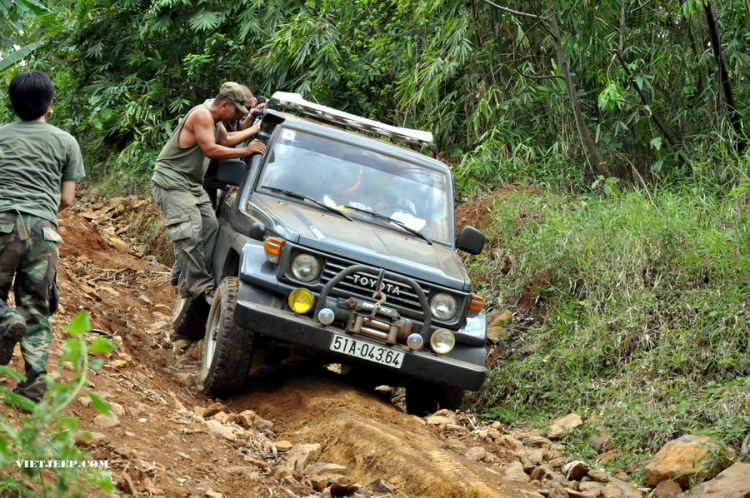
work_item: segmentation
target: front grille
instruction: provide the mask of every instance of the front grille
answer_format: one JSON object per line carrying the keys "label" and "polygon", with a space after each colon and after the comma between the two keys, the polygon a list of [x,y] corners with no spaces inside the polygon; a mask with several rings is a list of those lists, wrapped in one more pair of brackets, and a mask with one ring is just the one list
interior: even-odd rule
{"label": "front grille", "polygon": [[[417,295],[408,285],[384,278],[385,289],[383,291],[387,297],[386,306],[395,308],[400,311],[405,311],[410,316],[417,318],[423,317],[422,309]],[[331,295],[345,298],[351,296],[373,300],[372,295],[375,291],[377,280],[376,275],[358,273],[347,276],[332,289]],[[324,286],[341,271],[356,264],[340,260],[335,260],[329,257],[326,260],[320,281]],[[422,282],[415,280],[420,286],[427,299],[431,289]]]}

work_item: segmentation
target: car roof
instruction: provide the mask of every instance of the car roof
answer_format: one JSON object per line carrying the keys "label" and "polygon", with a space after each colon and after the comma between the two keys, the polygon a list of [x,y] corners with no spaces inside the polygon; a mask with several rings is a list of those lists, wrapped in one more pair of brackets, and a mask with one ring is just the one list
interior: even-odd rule
{"label": "car roof", "polygon": [[282,126],[294,123],[293,126],[316,132],[327,130],[347,141],[357,143],[358,142],[367,147],[372,148],[373,142],[389,148],[392,155],[394,154],[429,167],[443,172],[450,173],[450,167],[444,163],[436,159],[396,143],[387,141],[378,137],[374,137],[360,131],[348,129],[342,125],[326,122],[301,116],[285,110],[279,110],[273,109],[273,111],[284,117],[285,121],[280,125]]}

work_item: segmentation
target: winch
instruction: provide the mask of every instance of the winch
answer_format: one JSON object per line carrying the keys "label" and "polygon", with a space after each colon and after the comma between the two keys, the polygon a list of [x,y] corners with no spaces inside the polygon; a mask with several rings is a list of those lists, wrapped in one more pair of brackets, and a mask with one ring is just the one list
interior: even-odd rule
{"label": "winch", "polygon": [[356,298],[340,299],[338,303],[339,308],[346,307],[351,310],[345,332],[364,335],[385,341],[390,344],[394,344],[398,342],[405,343],[413,328],[413,320],[402,318],[396,310],[381,305],[385,300],[385,294],[377,293],[383,295],[377,303],[372,303]]}

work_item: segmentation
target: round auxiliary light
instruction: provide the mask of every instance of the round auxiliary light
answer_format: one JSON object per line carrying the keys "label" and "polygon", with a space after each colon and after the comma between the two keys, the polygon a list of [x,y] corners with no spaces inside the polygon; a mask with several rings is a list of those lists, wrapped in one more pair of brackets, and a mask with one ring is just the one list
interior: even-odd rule
{"label": "round auxiliary light", "polygon": [[329,308],[322,308],[318,314],[318,319],[321,324],[326,325],[330,325],[334,320],[335,316],[333,311]]}
{"label": "round auxiliary light", "polygon": [[445,293],[437,293],[430,301],[430,307],[432,315],[435,319],[444,321],[449,320],[455,315],[457,308],[457,303],[455,298],[451,294]]}
{"label": "round auxiliary light", "polygon": [[298,288],[291,292],[288,298],[288,303],[293,312],[300,314],[305,314],[313,308],[314,302],[314,297],[308,289]]}
{"label": "round auxiliary light", "polygon": [[439,354],[446,354],[451,352],[455,345],[455,336],[449,329],[439,329],[434,332],[430,340],[430,345],[433,351]]}
{"label": "round auxiliary light", "polygon": [[406,343],[408,347],[412,350],[417,350],[422,348],[424,344],[424,341],[421,335],[417,333],[413,333],[408,336]]}
{"label": "round auxiliary light", "polygon": [[320,262],[315,256],[304,253],[298,255],[293,259],[291,267],[292,272],[295,278],[303,282],[308,282],[313,280],[318,275],[320,268]]}

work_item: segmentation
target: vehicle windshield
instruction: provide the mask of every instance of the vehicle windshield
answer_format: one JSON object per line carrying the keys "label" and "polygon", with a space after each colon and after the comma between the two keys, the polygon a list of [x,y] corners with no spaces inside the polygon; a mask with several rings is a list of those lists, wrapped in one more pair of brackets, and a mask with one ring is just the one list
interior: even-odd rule
{"label": "vehicle windshield", "polygon": [[[350,216],[383,225],[389,224],[382,216],[396,220],[436,242],[450,244],[452,231],[449,222],[450,179],[447,175],[401,159],[356,147],[350,144],[297,130],[282,128],[279,137],[268,154],[268,158],[257,188],[269,187],[286,190],[312,198],[343,211]],[[382,217],[370,216],[369,211]]]}

